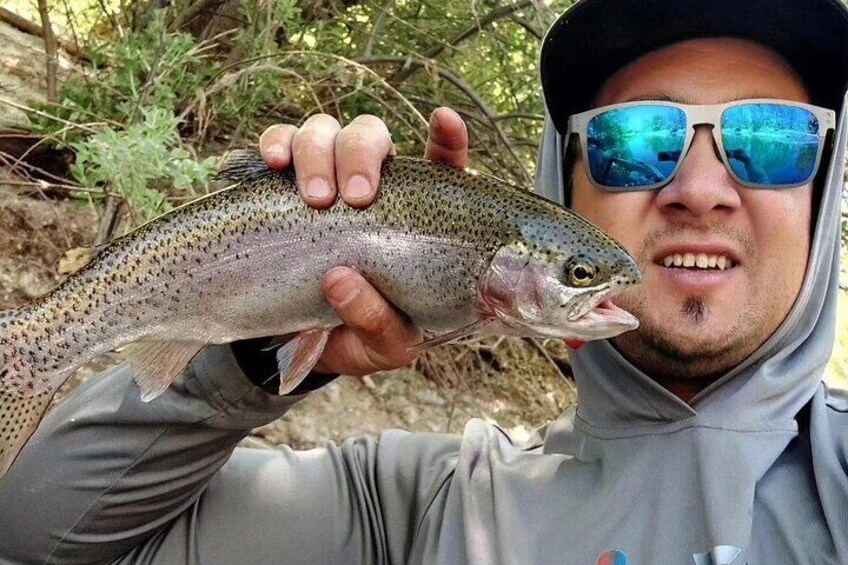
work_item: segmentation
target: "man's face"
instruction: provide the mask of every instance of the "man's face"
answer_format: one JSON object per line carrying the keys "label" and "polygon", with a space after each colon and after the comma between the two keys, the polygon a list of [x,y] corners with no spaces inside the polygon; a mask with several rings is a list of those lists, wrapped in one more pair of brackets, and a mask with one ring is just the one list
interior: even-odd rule
{"label": "man's face", "polygon": [[[673,181],[659,190],[607,194],[590,183],[581,160],[573,171],[573,209],[605,229],[635,256],[644,275],[643,283],[625,292],[615,303],[635,314],[641,321],[640,329],[617,337],[614,344],[632,362],[660,382],[668,384],[685,378],[708,382],[747,358],[775,331],[790,310],[803,281],[809,251],[812,185],[792,189],[770,190],[745,188],[734,181],[721,161],[708,126],[699,126],[687,155]],[[701,39],[679,43],[649,54],[623,68],[606,82],[596,100],[596,106],[639,100],[672,100],[692,104],[713,104],[748,98],[771,98],[808,102],[807,92],[797,75],[775,52],[756,44],[735,39]],[[686,253],[724,256],[733,266],[725,270],[663,266],[666,256]]]}

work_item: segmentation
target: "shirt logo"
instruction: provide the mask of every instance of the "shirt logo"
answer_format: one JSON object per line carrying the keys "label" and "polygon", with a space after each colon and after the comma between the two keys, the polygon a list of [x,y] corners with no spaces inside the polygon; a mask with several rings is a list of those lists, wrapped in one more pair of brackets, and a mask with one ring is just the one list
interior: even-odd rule
{"label": "shirt logo", "polygon": [[624,552],[617,550],[610,550],[601,554],[597,562],[597,565],[628,565],[628,557]]}
{"label": "shirt logo", "polygon": [[696,565],[732,565],[737,557],[741,554],[742,549],[732,546],[723,545],[714,547],[710,552],[692,555]]}

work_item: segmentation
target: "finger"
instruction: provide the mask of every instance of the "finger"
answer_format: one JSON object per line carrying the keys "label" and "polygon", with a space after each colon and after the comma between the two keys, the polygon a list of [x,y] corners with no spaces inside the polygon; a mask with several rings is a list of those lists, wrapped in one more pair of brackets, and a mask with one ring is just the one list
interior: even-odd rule
{"label": "finger", "polygon": [[376,197],[382,163],[387,156],[396,153],[388,129],[383,121],[373,115],[361,115],[356,118],[339,133],[336,139],[336,177],[342,198],[348,204],[354,207],[363,208],[369,206]]}
{"label": "finger", "polygon": [[465,168],[468,163],[468,148],[469,142],[467,126],[460,116],[450,108],[442,107],[437,109],[431,114],[429,124],[429,133],[425,155],[427,159],[441,162],[459,168]]}
{"label": "finger", "polygon": [[277,124],[269,127],[262,133],[259,139],[259,147],[260,153],[264,161],[270,168],[279,170],[288,167],[291,163],[291,145],[292,139],[297,129],[295,126],[288,124]]}
{"label": "finger", "polygon": [[322,292],[346,326],[335,332],[328,344],[322,359],[325,368],[347,374],[362,375],[377,371],[398,368],[411,362],[414,356],[410,352],[410,348],[421,341],[421,334],[408,320],[389,303],[357,272],[347,268],[341,267],[330,270],[322,280]]}
{"label": "finger", "polygon": [[341,128],[339,122],[331,116],[324,114],[316,114],[307,119],[295,134],[292,140],[292,157],[297,177],[298,188],[302,198],[313,208],[326,208],[334,202],[336,195],[335,172],[335,139]]}

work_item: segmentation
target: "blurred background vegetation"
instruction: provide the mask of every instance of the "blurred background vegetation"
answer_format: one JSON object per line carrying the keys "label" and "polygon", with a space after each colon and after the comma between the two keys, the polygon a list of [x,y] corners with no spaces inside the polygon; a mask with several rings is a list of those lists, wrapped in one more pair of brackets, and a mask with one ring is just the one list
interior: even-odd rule
{"label": "blurred background vegetation", "polygon": [[[29,103],[26,111],[39,142],[56,148],[67,169],[44,186],[69,198],[84,199],[100,216],[99,242],[206,192],[219,154],[232,147],[256,144],[260,131],[273,123],[301,124],[310,114],[329,112],[344,123],[361,113],[377,114],[387,122],[400,154],[422,155],[429,113],[440,105],[450,106],[466,118],[472,139],[472,166],[530,188],[544,116],[536,60],[546,27],[572,2],[535,0],[450,2],[446,0],[7,0],[8,11],[41,25],[47,46],[47,69],[47,100]],[[848,377],[848,294],[841,297],[840,333],[832,365],[834,372]],[[843,197],[843,237],[848,239],[848,200]],[[57,62],[60,51],[71,62],[63,70]],[[843,287],[848,289],[847,263],[843,261]]]}
{"label": "blurred background vegetation", "polygon": [[[236,145],[255,144],[259,132],[272,123],[299,124],[318,111],[332,114],[343,123],[364,112],[379,115],[389,124],[400,154],[423,154],[428,114],[439,105],[449,105],[467,119],[473,140],[473,166],[529,186],[543,117],[537,74],[537,52],[543,32],[569,1],[548,5],[531,0],[513,3],[385,0],[269,0],[265,1],[199,0],[123,2],[119,0],[50,0],[47,12],[59,42],[79,54],[78,64],[62,83],[53,99],[39,106],[33,122],[36,131],[56,146],[69,149],[73,156],[72,177],[83,186],[108,186],[125,200],[126,211],[141,221],[185,199],[189,190],[206,185],[215,162],[204,158]],[[12,7],[33,21],[42,21],[36,1],[13,0]]]}

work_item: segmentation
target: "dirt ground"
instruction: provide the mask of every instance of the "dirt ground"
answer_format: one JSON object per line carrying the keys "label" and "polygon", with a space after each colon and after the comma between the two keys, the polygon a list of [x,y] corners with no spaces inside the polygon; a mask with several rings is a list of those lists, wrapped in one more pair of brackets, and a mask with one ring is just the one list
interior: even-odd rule
{"label": "dirt ground", "polygon": [[[573,384],[561,375],[568,372],[567,354],[563,345],[551,342],[540,347],[524,340],[490,340],[443,346],[425,354],[413,369],[378,374],[364,379],[343,377],[313,394],[282,419],[256,431],[245,443],[257,447],[284,444],[306,448],[363,434],[376,434],[386,429],[399,428],[415,431],[460,432],[469,418],[481,418],[498,423],[520,440],[537,427],[558,416],[562,410],[576,400]],[[92,245],[100,221],[93,208],[84,200],[70,200],[23,194],[22,187],[10,184],[17,180],[6,171],[0,170],[0,310],[17,307],[47,292],[62,280],[59,270],[60,262],[68,249]],[[57,395],[59,401],[85,380],[112,364],[121,362],[120,353],[111,353],[82,369]]]}

